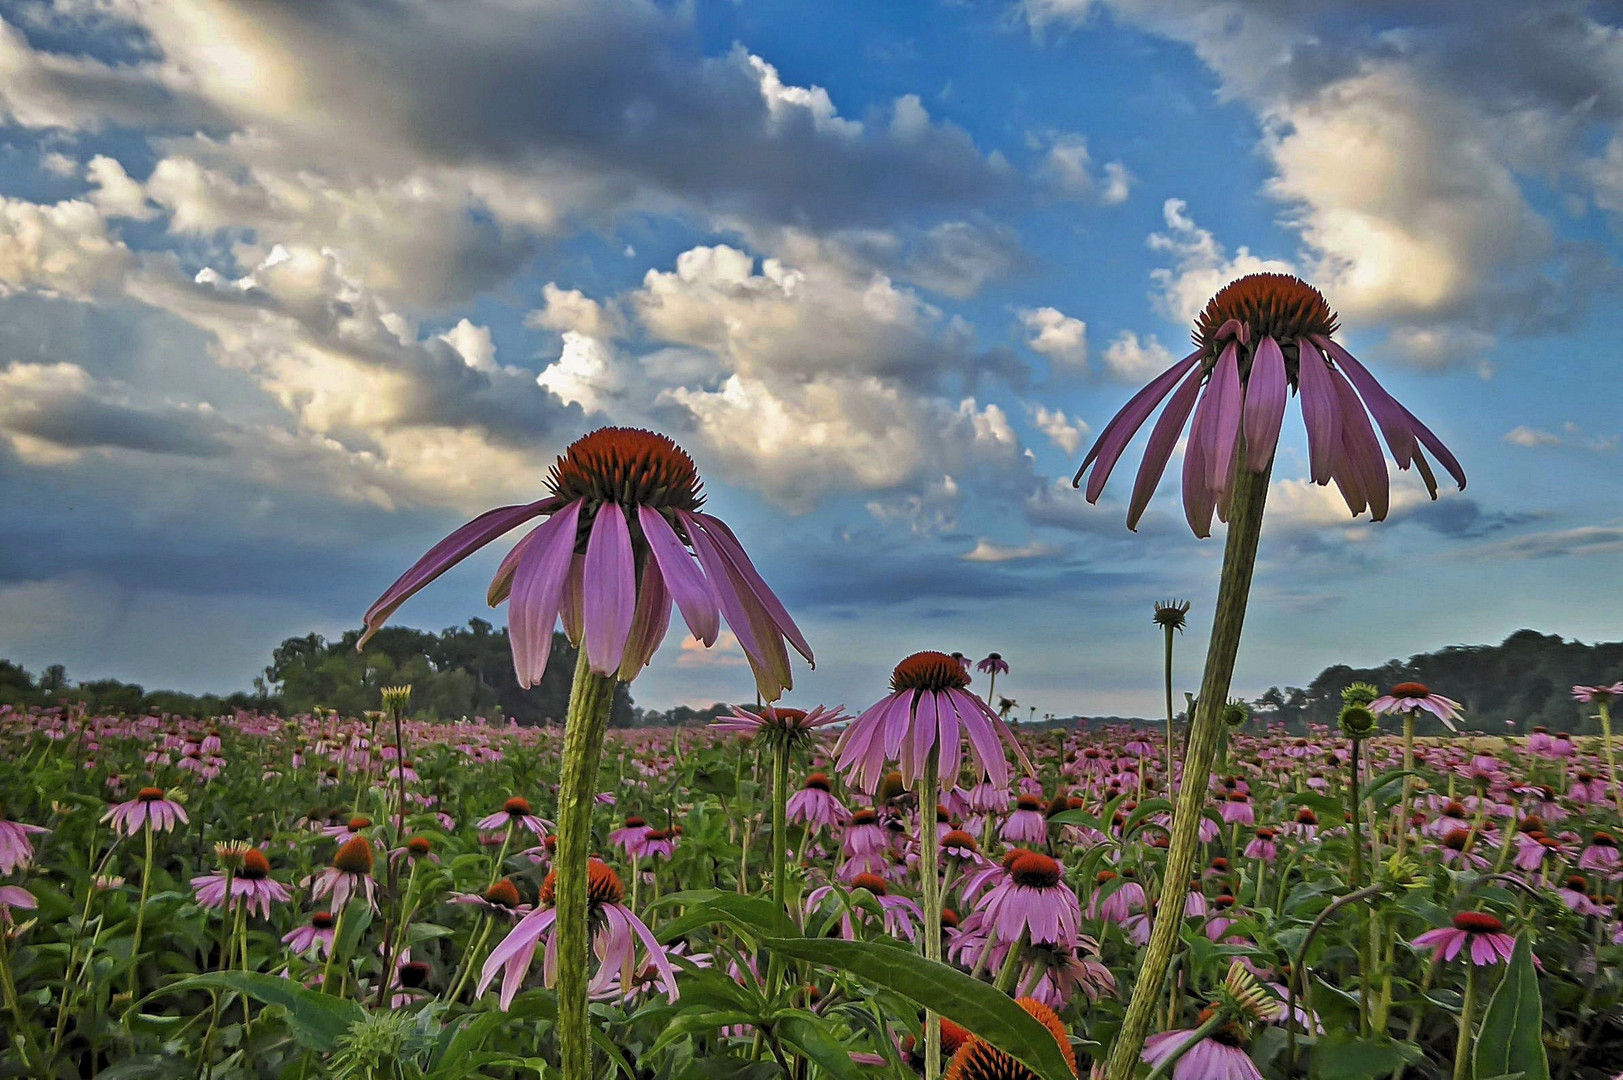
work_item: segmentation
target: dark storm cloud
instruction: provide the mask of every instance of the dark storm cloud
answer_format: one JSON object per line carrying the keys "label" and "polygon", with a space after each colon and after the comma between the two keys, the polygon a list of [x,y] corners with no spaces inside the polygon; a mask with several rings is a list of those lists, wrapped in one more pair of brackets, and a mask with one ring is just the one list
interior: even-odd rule
{"label": "dark storm cloud", "polygon": [[171,408],[145,409],[101,401],[86,393],[59,392],[33,397],[25,407],[10,413],[0,405],[0,430],[34,437],[67,449],[116,448],[193,457],[211,457],[228,453],[231,447],[219,436],[220,423],[215,417],[192,410]]}

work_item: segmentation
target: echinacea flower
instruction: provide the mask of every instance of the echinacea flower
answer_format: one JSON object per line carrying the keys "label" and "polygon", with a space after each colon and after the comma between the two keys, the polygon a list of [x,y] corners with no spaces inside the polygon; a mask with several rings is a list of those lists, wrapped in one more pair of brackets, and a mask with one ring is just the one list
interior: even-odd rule
{"label": "echinacea flower", "polygon": [[135,798],[119,804],[107,811],[100,820],[104,823],[111,822],[114,829],[127,837],[136,835],[148,823],[156,831],[172,831],[176,824],[188,824],[189,820],[182,805],[166,797],[164,790],[156,787],[141,788]]}
{"label": "echinacea flower", "polygon": [[26,866],[34,854],[34,849],[29,837],[29,833],[45,833],[50,831],[43,827],[0,819],[0,874],[10,874],[19,867]]}
{"label": "echinacea flower", "polygon": [[1224,287],[1210,301],[1195,324],[1196,349],[1150,382],[1105,426],[1075,477],[1077,487],[1087,476],[1086,499],[1094,504],[1129,442],[1163,399],[1171,398],[1151,434],[1132,492],[1127,521],[1135,530],[1192,411],[1181,485],[1187,522],[1198,537],[1209,536],[1214,509],[1224,521],[1242,434],[1246,470],[1262,474],[1273,460],[1290,388],[1298,391],[1307,432],[1311,480],[1322,487],[1334,480],[1354,516],[1368,508],[1374,521],[1385,519],[1390,505],[1388,475],[1370,417],[1374,417],[1399,468],[1416,467],[1434,499],[1438,485],[1422,449],[1430,450],[1463,490],[1467,478],[1443,442],[1390,395],[1333,337],[1338,321],[1320,292],[1291,275],[1267,273],[1244,276]]}
{"label": "echinacea flower", "polygon": [[[972,1033],[957,1049],[945,1074],[945,1080],[1038,1080],[1037,1075],[1026,1066]],[[1077,1075],[1075,1056],[1066,1030],[1052,1009],[1034,998],[1024,997],[1015,1002],[1052,1034],[1073,1076]]]}
{"label": "echinacea flower", "polygon": [[281,939],[294,953],[303,956],[319,955],[323,957],[330,954],[333,946],[335,932],[333,915],[326,911],[319,911],[312,914],[309,922],[296,928]]}
{"label": "echinacea flower", "polygon": [[[675,973],[665,950],[645,924],[623,904],[624,889],[616,873],[602,862],[593,858],[588,865],[588,913],[593,949],[601,965],[587,987],[594,996],[614,987],[631,985],[639,970],[635,957],[639,943],[658,972],[658,982],[670,1001],[678,997]],[[546,907],[528,913],[492,951],[482,967],[475,995],[482,994],[498,972],[504,972],[498,1004],[505,1013],[521,985],[543,936],[547,938],[543,961],[543,981],[550,986],[554,982],[557,966],[556,935],[548,933],[556,920],[556,909],[552,907],[555,872],[546,876],[539,899]]]}
{"label": "echinacea flower", "polygon": [[621,849],[628,858],[638,859],[647,853],[647,838],[652,829],[641,816],[626,816],[624,826],[609,833],[607,839],[610,844]]}
{"label": "echinacea flower", "polygon": [[976,665],[977,670],[984,674],[1007,674],[1010,669],[1009,665],[999,653],[993,651]]}
{"label": "echinacea flower", "polygon": [[977,907],[986,913],[987,920],[1001,941],[1015,941],[1024,933],[1029,933],[1028,941],[1035,944],[1068,943],[1077,938],[1081,916],[1080,906],[1073,892],[1062,882],[1063,868],[1059,862],[1041,853],[1025,851],[1017,854],[1009,864],[1007,877],[986,894]]}
{"label": "echinacea flower", "polygon": [[765,738],[768,743],[782,743],[792,749],[808,744],[817,730],[839,722],[848,718],[840,706],[830,709],[820,705],[810,710],[768,705],[754,712],[734,706],[728,714],[717,717],[710,725],[712,729],[734,734]]}
{"label": "echinacea flower", "polygon": [[1030,795],[1020,795],[1016,802],[1016,809],[1009,816],[1000,830],[1000,838],[1012,844],[1041,844],[1047,840],[1047,824],[1040,798]]}
{"label": "echinacea flower", "polygon": [[480,893],[455,893],[448,898],[448,902],[478,907],[487,914],[510,921],[516,921],[531,912],[532,906],[521,902],[520,894],[512,881],[504,876]]}
{"label": "echinacea flower", "polygon": [[193,878],[191,882],[197,902],[203,907],[211,909],[245,907],[249,914],[258,911],[262,918],[269,918],[271,902],[286,902],[291,898],[285,886],[271,879],[269,862],[260,850],[249,848],[240,855],[240,863],[232,873],[221,872]]}
{"label": "echinacea flower", "polygon": [[830,779],[825,772],[815,772],[808,776],[802,789],[789,797],[786,804],[786,818],[789,823],[804,823],[808,829],[819,830],[832,828],[847,817],[849,811],[832,795]]}
{"label": "echinacea flower", "polygon": [[501,812],[490,815],[476,822],[475,828],[485,831],[497,831],[504,830],[511,826],[518,826],[543,839],[553,824],[533,814],[529,801],[517,796],[506,799]]}
{"label": "echinacea flower", "polygon": [[1379,714],[1396,714],[1424,711],[1436,717],[1451,731],[1457,732],[1456,722],[1461,718],[1462,707],[1459,702],[1432,692],[1423,684],[1418,682],[1403,682],[1393,687],[1389,694],[1378,697],[1369,703],[1370,711]]}
{"label": "echinacea flower", "polygon": [[312,899],[329,897],[332,910],[339,913],[355,896],[363,896],[370,907],[376,911],[375,895],[376,883],[372,875],[374,859],[372,846],[364,836],[354,836],[340,847],[335,855],[331,866],[305,879],[304,885],[310,888]]}
{"label": "echinacea flower", "polygon": [[1194,1029],[1172,1030],[1153,1035],[1146,1040],[1141,1060],[1155,1068],[1178,1052],[1182,1054],[1172,1068],[1172,1080],[1264,1080],[1263,1075],[1245,1049],[1238,1025],[1230,1021],[1220,1025],[1191,1045],[1190,1041],[1200,1034]]}
{"label": "echinacea flower", "polygon": [[13,909],[28,911],[35,910],[37,906],[36,898],[24,887],[13,885],[0,885],[0,923],[9,926],[14,922],[11,913]]}
{"label": "echinacea flower", "polygon": [[508,599],[512,651],[518,683],[526,689],[538,682],[545,671],[558,618],[573,644],[583,641],[592,672],[629,681],[649,662],[665,635],[674,601],[695,638],[708,647],[716,642],[723,617],[736,635],[766,700],[775,701],[792,683],[785,640],[811,664],[812,650],[780,602],[759,575],[730,527],[702,510],[702,483],[692,459],[669,438],[644,430],[606,426],[572,443],[548,473],[549,496],[537,502],[493,509],[467,523],[436,545],[382,594],[365,615],[361,648],[406,599],[475,551],[523,523],[542,516],[548,519],[517,543],[502,562],[487,594],[492,607]]}
{"label": "echinacea flower", "polygon": [[1473,965],[1486,966],[1509,961],[1515,946],[1515,938],[1504,931],[1504,925],[1495,917],[1484,912],[1462,911],[1453,917],[1451,926],[1432,929],[1421,934],[1411,941],[1411,945],[1418,949],[1431,949],[1434,956],[1445,961],[1453,960],[1469,945],[1468,958]]}
{"label": "echinacea flower", "polygon": [[894,669],[891,680],[892,693],[873,705],[843,730],[837,745],[837,765],[860,789],[876,790],[888,761],[899,759],[903,781],[910,784],[922,777],[926,759],[933,752],[939,756],[939,776],[951,778],[959,774],[965,735],[978,768],[1000,787],[1008,787],[1009,771],[1000,736],[1029,772],[1035,772],[1024,751],[1002,720],[969,688],[970,676],[964,664],[941,652],[924,651],[905,658]]}
{"label": "echinacea flower", "polygon": [[1616,698],[1623,698],[1623,680],[1615,683],[1590,686],[1576,685],[1572,687],[1573,698],[1582,704],[1609,703]]}

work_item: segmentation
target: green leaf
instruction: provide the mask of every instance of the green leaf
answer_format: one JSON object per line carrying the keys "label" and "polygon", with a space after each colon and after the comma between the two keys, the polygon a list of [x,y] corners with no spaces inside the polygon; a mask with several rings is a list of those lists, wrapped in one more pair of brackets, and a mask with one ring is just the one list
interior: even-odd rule
{"label": "green leaf", "polygon": [[1044,1080],[1074,1080],[1074,1076],[1051,1032],[999,990],[951,967],[901,950],[868,942],[778,938],[761,942],[766,949],[807,962],[838,969],[889,989],[952,1020],[1035,1071]]}
{"label": "green leaf", "polygon": [[1367,1039],[1338,1034],[1320,1039],[1313,1047],[1310,1074],[1313,1080],[1381,1080],[1392,1075],[1399,1068],[1413,1063],[1423,1058],[1423,1053],[1417,1046],[1397,1043],[1384,1039]]}
{"label": "green leaf", "polygon": [[817,1065],[825,1074],[844,1080],[861,1080],[866,1074],[853,1062],[849,1051],[826,1033],[817,1021],[802,1016],[790,1015],[778,1021],[774,1028],[780,1037]]}
{"label": "green leaf", "polygon": [[266,1005],[279,1005],[287,1010],[290,1030],[302,1046],[321,1052],[330,1052],[349,1027],[364,1017],[363,1009],[353,1002],[323,994],[306,988],[292,980],[259,973],[234,971],[206,973],[169,984],[158,993],[173,993],[196,989],[227,989],[242,993]]}
{"label": "green leaf", "polygon": [[780,937],[797,936],[800,932],[767,897],[742,895],[735,892],[720,890],[695,890],[662,896],[650,908],[680,905],[689,909],[686,913],[661,925],[658,935],[661,942],[668,942],[684,936],[698,927],[718,922],[726,923],[742,934],[752,938],[767,934]]}
{"label": "green leaf", "polygon": [[1121,835],[1123,843],[1130,838],[1147,819],[1158,814],[1174,814],[1175,808],[1173,803],[1163,798],[1151,798],[1139,804],[1124,824]]}
{"label": "green leaf", "polygon": [[1524,937],[1517,940],[1508,968],[1484,1015],[1474,1051],[1473,1074],[1478,1080],[1487,1080],[1507,1074],[1520,1073],[1528,1080],[1549,1080],[1549,1069],[1542,1037],[1542,1006],[1537,975],[1529,941]]}

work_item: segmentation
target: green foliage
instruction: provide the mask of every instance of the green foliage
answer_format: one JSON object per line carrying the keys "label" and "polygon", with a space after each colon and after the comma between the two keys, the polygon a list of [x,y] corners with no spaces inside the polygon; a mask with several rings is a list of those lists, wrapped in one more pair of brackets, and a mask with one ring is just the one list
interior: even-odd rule
{"label": "green foliage", "polygon": [[1474,1052],[1473,1069],[1476,1080],[1488,1080],[1518,1073],[1526,1080],[1549,1080],[1550,1074],[1543,1040],[1542,1007],[1538,978],[1528,940],[1524,937],[1518,939],[1507,970],[1484,1015]]}

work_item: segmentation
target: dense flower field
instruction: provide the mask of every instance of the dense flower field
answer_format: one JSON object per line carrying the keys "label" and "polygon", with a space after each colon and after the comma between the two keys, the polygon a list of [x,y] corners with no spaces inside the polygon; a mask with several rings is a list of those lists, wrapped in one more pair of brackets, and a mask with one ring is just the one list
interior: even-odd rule
{"label": "dense flower field", "polygon": [[[402,721],[399,751],[391,715],[185,718],[76,715],[55,711],[0,712],[0,982],[5,1005],[0,1072],[37,1077],[510,1077],[555,1074],[551,857],[562,735],[557,729]],[[933,883],[918,839],[932,825],[907,758],[860,746],[840,711],[746,710],[712,728],[609,733],[591,817],[591,1022],[598,1073],[646,1078],[911,1076],[924,1069],[921,1016],[938,1012],[946,1074],[961,1078],[1083,1075],[1108,1053],[1147,942],[1179,777],[1162,732],[1131,728],[1016,730],[1012,746],[970,729],[971,754],[942,766]],[[1368,694],[1338,729],[1291,735],[1231,714],[1200,826],[1198,870],[1187,883],[1180,941],[1139,1073],[1176,1077],[1613,1077],[1623,1065],[1616,791],[1601,740],[1535,733],[1525,738],[1416,740],[1407,742]],[[939,895],[943,974],[923,958],[927,903]]]}

